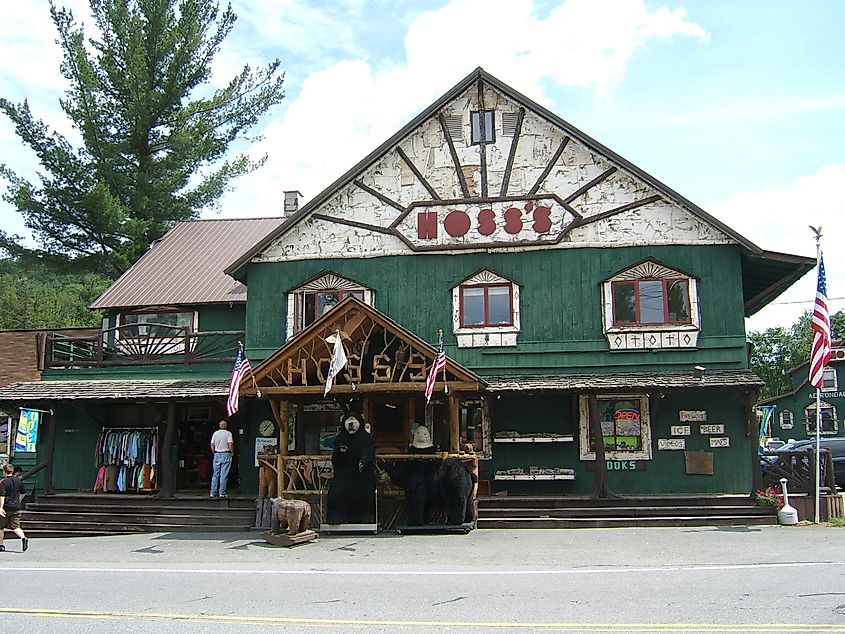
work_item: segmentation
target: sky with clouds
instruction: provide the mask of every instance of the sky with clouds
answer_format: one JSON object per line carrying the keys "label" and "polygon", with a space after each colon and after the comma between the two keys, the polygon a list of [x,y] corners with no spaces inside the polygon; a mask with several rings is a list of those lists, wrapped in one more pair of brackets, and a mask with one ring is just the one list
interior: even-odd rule
{"label": "sky with clouds", "polygon": [[[249,151],[270,157],[260,170],[240,180],[222,202],[221,218],[280,215],[283,190],[299,190],[308,201],[478,65],[668,185],[764,249],[813,256],[816,248],[808,225],[822,225],[831,312],[845,308],[845,165],[845,42],[845,3],[822,0],[689,0],[685,2],[635,0],[231,0],[239,20],[214,64],[214,81],[221,86],[247,63],[256,66],[279,57],[286,72],[285,100],[254,129],[262,138]],[[27,98],[35,114],[59,131],[75,136],[58,103],[65,86],[58,70],[60,56],[46,0],[0,1],[0,95],[17,102]],[[813,302],[816,279],[813,271],[747,323],[749,330],[791,325]],[[0,162],[29,177],[38,169],[33,155],[19,143],[7,119],[0,119]],[[12,207],[0,202],[0,221],[7,231],[22,233],[23,225]],[[56,0],[90,25],[87,0]]]}

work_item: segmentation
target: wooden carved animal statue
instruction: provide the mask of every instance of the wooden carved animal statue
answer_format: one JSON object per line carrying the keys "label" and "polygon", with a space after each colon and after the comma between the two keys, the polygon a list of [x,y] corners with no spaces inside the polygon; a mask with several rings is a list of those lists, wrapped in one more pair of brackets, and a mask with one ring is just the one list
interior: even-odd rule
{"label": "wooden carved animal statue", "polygon": [[[259,485],[258,498],[275,498],[277,494],[277,474],[273,467],[259,459]],[[276,449],[275,445],[269,445],[262,448],[258,454],[258,458],[273,458],[276,454]]]}
{"label": "wooden carved animal statue", "polygon": [[278,534],[282,532],[286,529],[289,536],[293,536],[303,532],[309,529],[311,514],[311,508],[309,503],[305,501],[296,499],[290,500],[282,498],[273,498],[272,534]]}

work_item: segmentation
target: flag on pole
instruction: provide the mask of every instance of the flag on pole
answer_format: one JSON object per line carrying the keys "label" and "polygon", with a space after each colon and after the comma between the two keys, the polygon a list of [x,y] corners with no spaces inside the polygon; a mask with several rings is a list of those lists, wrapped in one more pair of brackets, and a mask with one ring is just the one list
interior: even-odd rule
{"label": "flag on pole", "polygon": [[427,377],[425,392],[426,403],[428,403],[432,396],[438,373],[443,370],[445,379],[446,357],[444,347],[442,329],[439,334],[439,340],[437,352]]}
{"label": "flag on pole", "polygon": [[342,337],[339,330],[334,335],[335,340],[332,357],[325,384],[324,396],[326,396],[332,387],[334,379],[337,375],[347,364],[347,357],[342,344]]}
{"label": "flag on pole", "polygon": [[829,363],[831,356],[831,332],[826,293],[826,279],[824,265],[821,250],[819,250],[818,263],[818,281],[812,320],[813,340],[810,361],[809,381],[815,388],[822,389],[824,369]]}
{"label": "flag on pole", "polygon": [[229,392],[226,411],[228,416],[231,416],[238,411],[239,403],[239,384],[244,376],[252,373],[251,367],[249,362],[245,355],[243,345],[240,343],[234,364],[229,387]]}

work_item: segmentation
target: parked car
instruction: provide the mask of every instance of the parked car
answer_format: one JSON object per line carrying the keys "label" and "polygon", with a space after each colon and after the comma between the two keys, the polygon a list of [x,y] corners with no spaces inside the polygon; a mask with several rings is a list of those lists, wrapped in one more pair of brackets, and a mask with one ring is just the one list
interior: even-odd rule
{"label": "parked car", "polygon": [[[819,445],[821,449],[828,449],[831,454],[836,484],[840,489],[845,489],[845,437],[829,438],[820,438]],[[780,452],[815,451],[815,439],[803,439],[787,443],[779,447],[773,454],[761,456],[761,464],[764,474],[774,464],[778,461]]]}

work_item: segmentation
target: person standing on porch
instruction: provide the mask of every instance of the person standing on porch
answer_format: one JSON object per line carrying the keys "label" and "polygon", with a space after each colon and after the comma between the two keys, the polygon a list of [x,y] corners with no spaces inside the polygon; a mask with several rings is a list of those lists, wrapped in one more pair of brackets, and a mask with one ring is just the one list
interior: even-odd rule
{"label": "person standing on porch", "polygon": [[14,467],[10,463],[3,466],[4,477],[0,483],[0,552],[5,551],[4,540],[4,533],[6,528],[10,529],[21,539],[22,551],[27,551],[29,541],[20,525],[22,500],[26,493],[25,487],[21,479],[14,476]]}
{"label": "person standing on porch", "polygon": [[226,488],[228,475],[231,467],[234,447],[233,437],[231,433],[227,428],[228,425],[226,420],[219,421],[219,428],[212,436],[210,444],[213,455],[213,461],[212,465],[213,471],[211,482],[210,497],[226,497]]}

